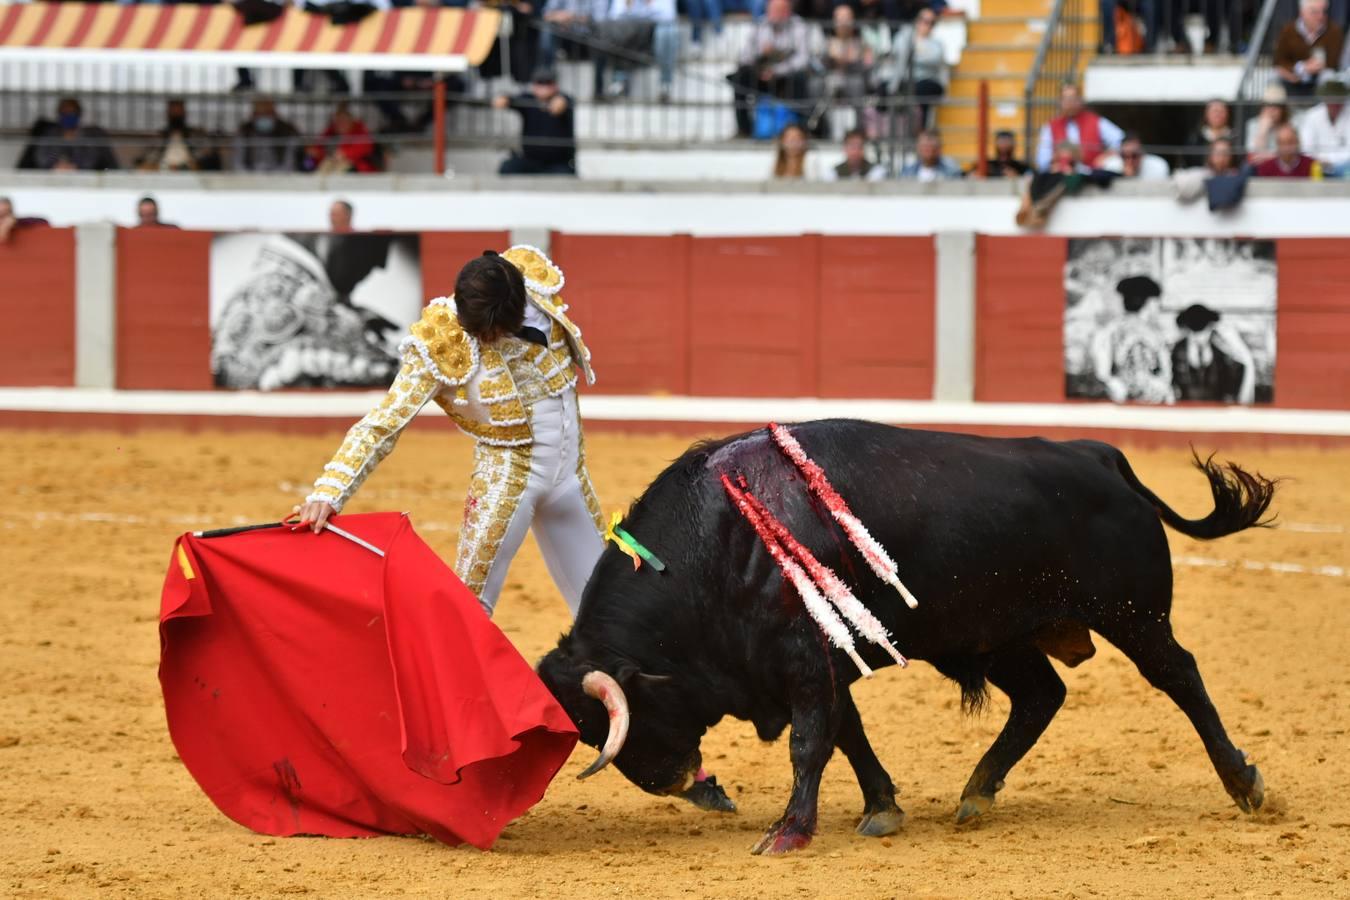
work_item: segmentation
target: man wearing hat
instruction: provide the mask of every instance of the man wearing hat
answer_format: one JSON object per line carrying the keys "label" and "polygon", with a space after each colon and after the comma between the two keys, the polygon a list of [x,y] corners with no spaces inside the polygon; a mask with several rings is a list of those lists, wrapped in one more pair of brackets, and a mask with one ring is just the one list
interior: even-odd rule
{"label": "man wearing hat", "polygon": [[1172,382],[1171,357],[1159,318],[1161,286],[1151,277],[1140,275],[1122,279],[1116,285],[1124,314],[1094,334],[1089,349],[1094,373],[1104,387],[1108,398],[1117,403],[1129,401],[1164,404],[1176,402]]}
{"label": "man wearing hat", "polygon": [[1276,132],[1282,126],[1290,123],[1290,113],[1285,90],[1280,84],[1272,83],[1267,86],[1263,95],[1261,108],[1258,114],[1247,122],[1244,145],[1248,152],[1248,162],[1253,166],[1258,166],[1276,156]]}
{"label": "man wearing hat", "polygon": [[1350,162],[1350,117],[1344,110],[1348,90],[1346,84],[1341,80],[1329,79],[1319,84],[1317,94],[1323,101],[1307,112],[1299,126],[1300,142],[1304,151],[1321,163],[1325,175],[1331,177],[1341,177],[1347,174],[1347,166]]}
{"label": "man wearing hat", "polygon": [[541,67],[534,72],[529,90],[513,96],[500,95],[493,100],[493,108],[513,110],[521,116],[522,149],[504,160],[499,169],[501,175],[575,175],[575,140],[572,99],[558,89],[556,76],[551,69]]}

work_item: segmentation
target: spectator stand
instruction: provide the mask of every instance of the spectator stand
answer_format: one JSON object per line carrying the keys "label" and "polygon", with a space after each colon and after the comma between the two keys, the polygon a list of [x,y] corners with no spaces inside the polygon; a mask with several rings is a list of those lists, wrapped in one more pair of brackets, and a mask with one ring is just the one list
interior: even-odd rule
{"label": "spectator stand", "polygon": [[[33,123],[51,119],[61,98],[75,97],[83,107],[82,122],[104,124],[125,167],[162,139],[154,133],[164,125],[163,102],[170,97],[185,100],[190,124],[222,144],[247,117],[256,91],[276,98],[279,116],[294,121],[302,137],[318,136],[332,114],[335,98],[351,96],[355,114],[383,100],[431,99],[431,90],[419,95],[381,95],[363,90],[360,69],[435,76],[437,92],[445,92],[445,78],[482,63],[498,38],[501,15],[495,10],[414,7],[372,12],[351,24],[335,24],[328,16],[308,13],[296,7],[278,7],[279,16],[248,25],[231,5],[166,4],[26,3],[0,6],[0,135],[14,157],[33,134]],[[328,96],[311,91],[321,72],[328,79]],[[400,140],[386,135],[380,143],[396,148]],[[435,104],[436,116],[443,116],[444,104]],[[284,70],[291,70],[289,87]]]}

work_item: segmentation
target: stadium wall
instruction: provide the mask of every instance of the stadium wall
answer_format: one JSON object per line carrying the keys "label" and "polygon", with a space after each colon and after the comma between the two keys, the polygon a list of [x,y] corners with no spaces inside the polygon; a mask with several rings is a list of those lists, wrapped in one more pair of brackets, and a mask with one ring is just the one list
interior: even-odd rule
{"label": "stadium wall", "polygon": [[[631,236],[528,232],[422,232],[424,295],[447,294],[461,260],[523,237],[547,245],[573,284],[584,285],[572,309],[602,365],[599,389],[604,394],[712,397],[799,397],[1062,403],[1065,237],[945,233],[935,236],[807,235],[756,237]],[[0,308],[10,326],[0,333],[0,386],[71,386],[133,390],[210,390],[209,232],[86,227],[27,230],[0,252],[4,283]],[[1350,293],[1345,274],[1350,238],[1278,239],[1276,408],[1350,410]]]}

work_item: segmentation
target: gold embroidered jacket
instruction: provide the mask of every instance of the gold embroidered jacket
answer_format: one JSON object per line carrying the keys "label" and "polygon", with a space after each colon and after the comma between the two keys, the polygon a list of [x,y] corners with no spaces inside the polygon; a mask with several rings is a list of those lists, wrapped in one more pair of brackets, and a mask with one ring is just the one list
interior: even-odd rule
{"label": "gold embroidered jacket", "polygon": [[559,294],[564,282],[562,274],[538,249],[518,245],[502,254],[524,273],[529,301],[551,321],[546,347],[510,336],[484,345],[465,332],[459,323],[452,298],[437,298],[429,303],[400,346],[402,365],[389,391],[379,405],[351,428],[339,449],[315,483],[307,501],[326,501],[338,510],[393,447],[401,430],[433,399],[462,430],[483,444],[504,447],[527,446],[532,440],[529,408],[540,399],[558,396],[576,386],[578,367],[589,384],[594,382],[589,353]]}

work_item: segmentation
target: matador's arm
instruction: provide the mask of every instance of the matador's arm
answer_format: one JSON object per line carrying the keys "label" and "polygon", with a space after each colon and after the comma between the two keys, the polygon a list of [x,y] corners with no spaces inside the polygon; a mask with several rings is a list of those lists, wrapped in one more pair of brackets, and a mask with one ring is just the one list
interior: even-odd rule
{"label": "matador's arm", "polygon": [[313,492],[306,498],[307,502],[326,502],[338,512],[378,464],[393,448],[401,431],[436,394],[441,385],[414,347],[405,347],[402,357],[403,364],[388,393],[378,406],[351,427],[336,454],[315,482]]}

